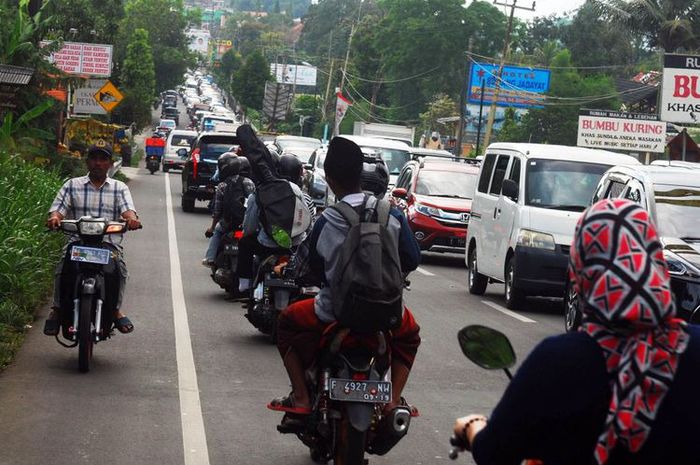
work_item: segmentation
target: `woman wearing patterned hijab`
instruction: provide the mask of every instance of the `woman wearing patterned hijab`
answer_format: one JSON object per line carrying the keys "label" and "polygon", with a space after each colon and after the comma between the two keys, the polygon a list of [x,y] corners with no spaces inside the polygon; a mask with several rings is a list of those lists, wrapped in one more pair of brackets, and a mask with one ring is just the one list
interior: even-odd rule
{"label": "woman wearing patterned hijab", "polygon": [[607,464],[700,464],[700,402],[696,399],[700,388],[700,328],[688,325],[676,318],[668,270],[659,238],[647,212],[637,204],[626,200],[603,200],[590,207],[579,219],[571,249],[570,277],[578,294],[584,320],[579,332],[548,338],[538,345],[524,362],[490,418],[474,415],[458,419],[454,433],[464,435],[478,464],[518,464],[526,458],[543,460],[544,464]]}

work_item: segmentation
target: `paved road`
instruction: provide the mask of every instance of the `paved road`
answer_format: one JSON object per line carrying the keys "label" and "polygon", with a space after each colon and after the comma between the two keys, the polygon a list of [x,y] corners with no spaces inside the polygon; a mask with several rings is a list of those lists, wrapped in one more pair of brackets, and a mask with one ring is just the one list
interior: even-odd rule
{"label": "paved road", "polygon": [[[77,351],[64,349],[42,333],[44,309],[14,364],[0,375],[0,465],[147,464],[225,465],[282,463],[292,465],[310,464],[307,451],[294,437],[278,435],[275,427],[281,416],[264,408],[270,398],[288,392],[288,383],[277,351],[245,319],[240,304],[229,302],[199,263],[207,243],[203,233],[210,220],[201,202],[197,213],[183,213],[179,205],[181,184],[179,173],[151,175],[143,168],[125,170],[145,229],[129,234],[125,247],[130,276],[124,307],[136,325],[133,335],[120,335],[97,346],[92,369],[87,375],[77,373]],[[405,395],[421,409],[422,416],[413,422],[408,438],[385,457],[370,458],[370,464],[426,464],[449,463],[447,440],[456,414],[491,411],[507,383],[503,372],[485,372],[465,360],[456,342],[456,330],[469,323],[486,324],[507,333],[521,358],[544,337],[560,332],[563,324],[558,305],[547,301],[533,301],[520,313],[503,312],[502,285],[491,285],[483,299],[467,295],[463,256],[426,254],[421,268],[412,275],[412,289],[406,297],[422,327],[423,342]],[[467,457],[461,457],[461,463],[472,463]]]}

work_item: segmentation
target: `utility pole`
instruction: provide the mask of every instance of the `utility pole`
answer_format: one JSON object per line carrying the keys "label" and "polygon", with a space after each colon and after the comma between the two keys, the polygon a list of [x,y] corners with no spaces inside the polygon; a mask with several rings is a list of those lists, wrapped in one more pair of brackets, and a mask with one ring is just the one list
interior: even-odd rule
{"label": "utility pole", "polygon": [[335,59],[331,59],[330,64],[330,70],[328,76],[326,89],[323,102],[323,107],[322,116],[324,121],[327,121],[327,106],[331,84],[333,73],[334,63]]}
{"label": "utility pole", "polygon": [[456,156],[461,156],[466,112],[467,96],[471,91],[468,87],[471,74],[471,63],[470,65],[471,54],[473,50],[473,37],[469,39],[468,54],[465,58],[466,68],[466,75],[462,77],[464,84],[462,87],[460,97],[460,117],[457,136],[457,145],[455,153]]}
{"label": "utility pole", "polygon": [[519,9],[531,11],[535,11],[535,4],[534,0],[531,8],[525,7],[517,6],[517,0],[512,0],[513,4],[501,3],[496,0],[493,1],[494,5],[509,7],[511,8],[507,30],[504,43],[504,47],[498,70],[496,74],[495,88],[489,113],[483,147],[487,148],[490,142],[498,99],[500,91],[500,81],[505,61],[509,52],[510,44],[510,38],[512,30],[515,10]]}
{"label": "utility pole", "polygon": [[364,0],[360,0],[358,11],[358,16],[357,20],[351,27],[348,43],[345,60],[342,73],[341,79],[341,83],[339,88],[339,92],[343,93],[343,90],[346,78],[346,74],[352,42],[353,37],[355,33],[356,28],[359,23],[361,18],[361,14],[362,4]]}

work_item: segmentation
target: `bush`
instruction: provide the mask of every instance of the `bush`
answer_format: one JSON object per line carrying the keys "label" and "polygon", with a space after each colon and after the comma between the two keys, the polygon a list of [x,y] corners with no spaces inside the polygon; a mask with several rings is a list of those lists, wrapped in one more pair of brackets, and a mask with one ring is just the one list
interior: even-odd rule
{"label": "bush", "polygon": [[28,163],[17,157],[12,157],[0,152],[0,243],[0,369],[8,364],[22,339],[25,326],[32,321],[34,309],[45,299],[52,287],[54,270],[64,241],[60,234],[48,234],[44,225],[49,207],[63,181],[56,171],[48,171]]}

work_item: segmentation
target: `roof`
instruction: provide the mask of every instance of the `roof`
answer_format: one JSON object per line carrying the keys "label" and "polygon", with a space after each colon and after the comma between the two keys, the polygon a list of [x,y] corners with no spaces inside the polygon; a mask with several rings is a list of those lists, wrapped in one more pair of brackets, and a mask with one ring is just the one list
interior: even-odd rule
{"label": "roof", "polygon": [[286,141],[293,142],[291,141],[306,142],[311,142],[316,143],[320,145],[321,143],[320,139],[315,138],[311,137],[307,137],[288,135],[278,135],[274,140]]}
{"label": "roof", "polygon": [[651,165],[628,166],[614,167],[614,171],[627,174],[642,180],[646,183],[658,185],[685,186],[700,187],[700,169],[685,166],[653,164]]}
{"label": "roof", "polygon": [[451,157],[455,155],[446,150],[430,149],[426,148],[414,147],[410,147],[409,150],[411,154],[419,155],[436,156]]}
{"label": "roof", "polygon": [[360,146],[381,148],[388,149],[403,150],[408,151],[411,147],[404,142],[394,140],[375,137],[368,137],[342,134],[338,136],[348,139]]}
{"label": "roof", "polygon": [[435,171],[465,172],[477,174],[480,170],[480,166],[475,164],[463,163],[452,161],[446,161],[434,159],[428,163],[420,164],[420,170]]}
{"label": "roof", "polygon": [[192,130],[178,129],[174,129],[170,132],[169,136],[171,137],[174,135],[178,135],[195,136],[198,134],[197,131]]}
{"label": "roof", "polygon": [[27,85],[31,79],[34,72],[33,68],[22,67],[10,65],[0,64],[0,84],[23,85]]}
{"label": "roof", "polygon": [[640,164],[637,159],[631,156],[603,150],[569,146],[542,144],[518,143],[495,143],[488,146],[487,153],[496,150],[516,151],[522,154],[527,158],[540,158],[557,160],[580,161],[586,160],[590,162],[611,165],[635,165]]}
{"label": "roof", "polygon": [[656,86],[652,86],[626,79],[617,78],[615,81],[615,86],[620,98],[624,104],[629,105],[652,98],[655,99],[659,88]]}

